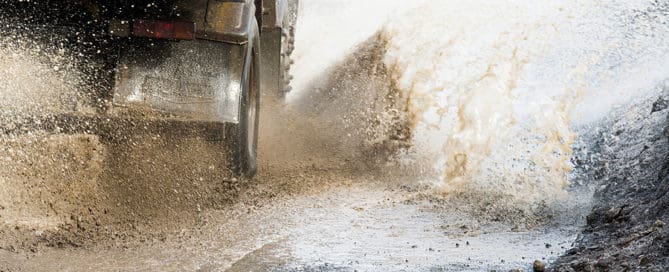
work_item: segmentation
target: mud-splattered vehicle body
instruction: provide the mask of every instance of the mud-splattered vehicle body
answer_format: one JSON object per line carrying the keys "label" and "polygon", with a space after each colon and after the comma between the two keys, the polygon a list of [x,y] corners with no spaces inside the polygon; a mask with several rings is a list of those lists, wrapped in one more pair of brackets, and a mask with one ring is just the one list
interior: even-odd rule
{"label": "mud-splattered vehicle body", "polygon": [[270,98],[282,97],[288,89],[290,57],[297,9],[297,0],[150,0],[13,1],[0,1],[4,19],[21,20],[27,32],[32,27],[50,26],[54,29],[72,27],[84,29],[85,35],[77,32],[75,40],[92,39],[90,51],[102,52],[109,69],[109,88],[98,92],[91,98],[98,109],[96,115],[71,113],[36,121],[41,128],[55,127],[89,131],[119,131],[114,127],[137,124],[141,127],[172,131],[183,130],[194,131],[229,147],[230,153],[227,160],[238,175],[251,176],[256,172],[256,155],[259,103],[261,93]]}

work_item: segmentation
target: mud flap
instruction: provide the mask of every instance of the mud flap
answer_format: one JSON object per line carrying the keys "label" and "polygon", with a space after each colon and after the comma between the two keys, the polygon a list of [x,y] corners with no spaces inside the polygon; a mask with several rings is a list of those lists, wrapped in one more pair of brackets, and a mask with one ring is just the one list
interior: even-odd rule
{"label": "mud flap", "polygon": [[235,123],[239,123],[239,111],[245,55],[245,46],[201,40],[176,42],[142,41],[125,46],[122,50],[116,72],[112,111],[116,113],[135,113],[164,115],[186,119]]}
{"label": "mud flap", "polygon": [[184,42],[155,42],[151,44],[144,43],[125,47],[122,52],[117,70],[111,115],[147,119],[163,120],[167,119],[180,120],[183,124],[203,122],[223,124],[216,138],[209,133],[203,138],[216,143],[225,150],[220,163],[240,176],[251,176],[255,173],[256,165],[255,151],[257,140],[252,143],[253,150],[249,151],[248,134],[250,128],[255,138],[257,131],[257,118],[255,126],[248,126],[249,88],[258,84],[249,84],[250,79],[256,80],[259,75],[251,76],[251,54],[249,48],[253,43],[240,45],[200,40]]}

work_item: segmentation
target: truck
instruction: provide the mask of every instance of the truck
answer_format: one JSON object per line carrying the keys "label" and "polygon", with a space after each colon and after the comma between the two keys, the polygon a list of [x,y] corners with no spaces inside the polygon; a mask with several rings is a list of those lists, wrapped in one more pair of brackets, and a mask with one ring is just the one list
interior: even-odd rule
{"label": "truck", "polygon": [[131,126],[172,132],[185,131],[200,133],[225,145],[229,151],[226,162],[237,175],[250,178],[257,172],[257,153],[260,99],[281,100],[290,89],[290,56],[294,48],[294,39],[298,0],[95,0],[61,1],[48,0],[32,1],[5,1],[0,4],[3,19],[20,20],[25,24],[37,26],[54,25],[58,28],[77,27],[84,30],[99,43],[98,47],[110,51],[104,58],[110,69],[110,86],[94,95],[91,100],[99,101],[95,115],[68,113],[32,119],[21,126],[37,126],[41,129],[56,129],[67,132],[107,130],[107,134],[120,134],[117,128]]}

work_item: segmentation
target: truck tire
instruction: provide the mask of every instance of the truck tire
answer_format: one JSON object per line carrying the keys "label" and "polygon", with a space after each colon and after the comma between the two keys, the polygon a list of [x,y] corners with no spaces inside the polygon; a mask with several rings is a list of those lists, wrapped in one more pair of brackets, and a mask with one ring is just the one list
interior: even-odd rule
{"label": "truck tire", "polygon": [[291,57],[295,47],[295,32],[298,12],[299,4],[299,0],[294,0],[292,1],[288,1],[287,9],[287,13],[284,17],[284,21],[283,23],[284,27],[281,34],[281,76],[282,88],[280,91],[280,97],[285,98],[286,94],[292,90],[291,82],[292,80],[292,76],[290,72],[293,61]]}
{"label": "truck tire", "polygon": [[282,33],[282,50],[281,54],[282,84],[282,88],[280,96],[281,98],[285,98],[286,94],[292,90],[291,82],[292,80],[292,76],[290,72],[293,61],[291,58],[294,47],[294,27],[292,26],[287,29],[284,29]]}
{"label": "truck tire", "polygon": [[239,107],[239,122],[235,124],[231,124],[227,126],[226,137],[226,141],[228,148],[231,152],[231,159],[232,168],[239,177],[250,178],[256,174],[257,170],[257,154],[260,102],[260,60],[258,47],[259,43],[257,34],[258,30],[257,23],[254,23],[253,29],[252,40],[247,43],[247,50],[242,78],[242,89]]}

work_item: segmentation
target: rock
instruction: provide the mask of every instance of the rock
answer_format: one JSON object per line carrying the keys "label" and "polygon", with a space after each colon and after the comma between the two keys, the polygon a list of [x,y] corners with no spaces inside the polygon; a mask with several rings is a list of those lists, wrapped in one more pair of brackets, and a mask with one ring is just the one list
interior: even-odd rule
{"label": "rock", "polygon": [[644,256],[640,258],[639,262],[640,266],[646,266],[652,263],[653,261],[653,259],[648,256]]}
{"label": "rock", "polygon": [[654,226],[659,228],[664,226],[665,224],[664,222],[660,220],[656,220],[654,224]]}
{"label": "rock", "polygon": [[653,113],[667,109],[669,106],[669,100],[665,100],[663,97],[659,97],[653,104],[651,113]]}
{"label": "rock", "polygon": [[575,261],[570,264],[571,268],[572,268],[577,271],[582,271],[586,272],[595,271],[595,268],[593,264],[588,262],[589,261],[582,261],[576,260],[578,261]]}
{"label": "rock", "polygon": [[611,267],[612,260],[613,261],[611,257],[607,256],[605,256],[597,260],[597,262],[595,265],[595,267],[600,269],[601,270],[609,270],[607,269]]}
{"label": "rock", "polygon": [[533,271],[536,272],[544,272],[546,267],[546,264],[543,262],[539,260],[535,260],[533,264]]}

